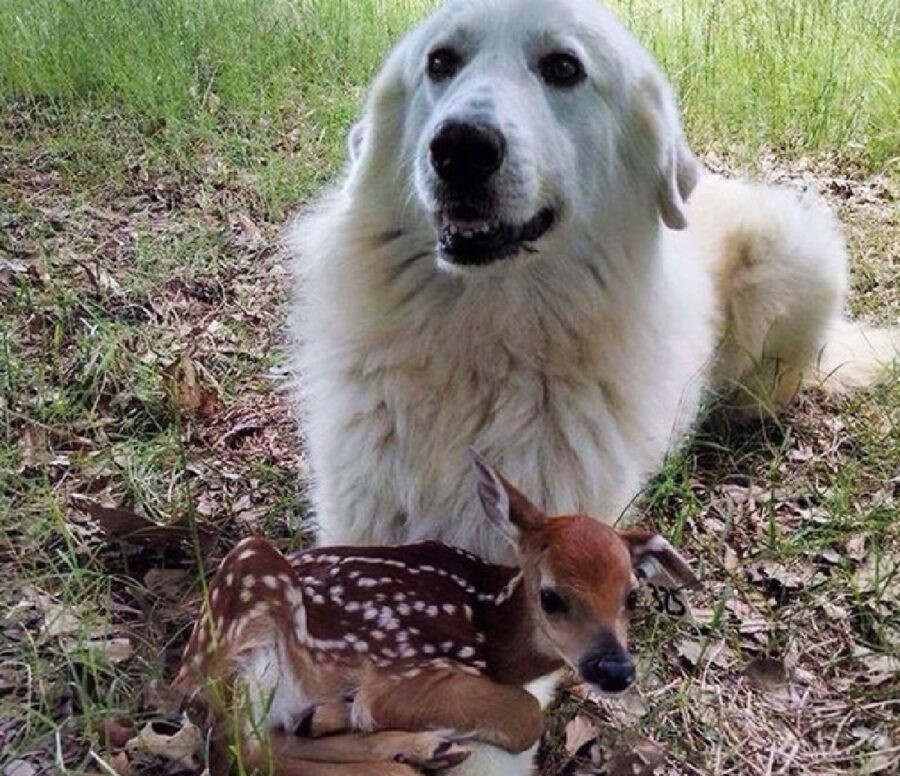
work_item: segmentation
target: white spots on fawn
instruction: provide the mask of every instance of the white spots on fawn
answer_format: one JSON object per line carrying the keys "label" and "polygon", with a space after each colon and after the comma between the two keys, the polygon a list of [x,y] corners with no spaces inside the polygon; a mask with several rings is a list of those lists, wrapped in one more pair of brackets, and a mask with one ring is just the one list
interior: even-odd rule
{"label": "white spots on fawn", "polygon": [[360,602],[356,601],[350,601],[345,604],[344,608],[346,612],[352,613],[358,611],[361,607]]}
{"label": "white spots on fawn", "polygon": [[448,615],[452,615],[456,612],[456,608],[453,604],[445,603],[441,605],[442,610]]}
{"label": "white spots on fawn", "polygon": [[242,585],[244,589],[248,589],[253,587],[256,582],[256,577],[252,574],[247,574],[242,577]]}
{"label": "white spots on fawn", "polygon": [[421,650],[423,654],[430,655],[435,654],[436,650],[435,646],[429,643],[426,643],[421,646]]}
{"label": "white spots on fawn", "polygon": [[373,629],[369,634],[374,640],[378,641],[382,641],[385,637],[385,633],[381,630],[377,629]]}
{"label": "white spots on fawn", "polygon": [[459,658],[466,659],[474,657],[476,651],[470,646],[464,646],[457,653]]}
{"label": "white spots on fawn", "polygon": [[404,603],[399,603],[396,608],[397,613],[403,616],[408,616],[411,612],[410,606]]}
{"label": "white spots on fawn", "polygon": [[407,670],[403,672],[403,676],[407,678],[414,678],[420,675],[422,671],[420,668],[413,668]]}
{"label": "white spots on fawn", "polygon": [[425,609],[425,614],[429,617],[436,617],[438,614],[438,607],[435,605],[428,605]]}
{"label": "white spots on fawn", "polygon": [[361,588],[369,588],[373,587],[377,585],[377,581],[373,578],[367,577],[362,577],[357,580],[357,586]]}
{"label": "white spots on fawn", "polygon": [[262,581],[263,585],[271,590],[276,590],[279,585],[279,581],[275,576],[271,575],[266,575],[262,577]]}
{"label": "white spots on fawn", "polygon": [[235,576],[233,572],[229,571],[225,577],[224,582],[225,586],[229,588],[233,586]]}
{"label": "white spots on fawn", "polygon": [[369,647],[367,643],[363,641],[358,641],[353,644],[353,647],[357,653],[366,653],[369,651]]}
{"label": "white spots on fawn", "polygon": [[248,560],[256,555],[256,551],[251,548],[245,550],[236,556],[236,561],[240,561],[239,562]]}
{"label": "white spots on fawn", "polygon": [[269,613],[269,603],[266,601],[258,601],[249,612],[249,617],[256,617],[265,615]]}

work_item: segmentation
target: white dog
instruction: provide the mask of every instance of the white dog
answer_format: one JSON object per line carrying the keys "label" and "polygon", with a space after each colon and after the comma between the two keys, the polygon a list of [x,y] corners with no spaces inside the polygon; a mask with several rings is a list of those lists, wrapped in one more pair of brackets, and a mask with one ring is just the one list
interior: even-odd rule
{"label": "white dog", "polygon": [[[470,445],[480,450],[548,512],[583,511],[616,519],[695,420],[703,394],[742,385],[761,402],[784,402],[804,380],[823,378],[838,387],[869,382],[898,345],[896,332],[861,330],[841,318],[847,288],[844,244],[829,213],[821,205],[781,190],[705,177],[685,143],[670,89],[651,58],[617,21],[590,0],[457,0],[444,5],[400,42],[375,80],[361,121],[350,134],[350,163],[342,182],[294,225],[290,236],[301,280],[296,331],[302,343],[298,374],[321,540],[327,542],[386,543],[436,537],[500,561],[509,548],[480,518],[464,451]],[[522,772],[515,759],[495,752],[496,769],[477,759],[468,764],[472,773]]]}

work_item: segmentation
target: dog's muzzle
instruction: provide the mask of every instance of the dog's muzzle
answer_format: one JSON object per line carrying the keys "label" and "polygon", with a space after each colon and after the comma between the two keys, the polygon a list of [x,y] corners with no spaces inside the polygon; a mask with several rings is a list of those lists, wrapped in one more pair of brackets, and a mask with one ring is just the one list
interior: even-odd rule
{"label": "dog's muzzle", "polygon": [[439,252],[443,258],[453,264],[472,266],[485,265],[514,255],[542,236],[554,223],[557,213],[550,207],[541,208],[533,217],[523,223],[513,223],[497,219],[489,192],[492,179],[502,167],[507,155],[506,139],[500,130],[488,124],[452,120],[440,124],[429,146],[430,163],[439,180],[441,206],[437,218]]}

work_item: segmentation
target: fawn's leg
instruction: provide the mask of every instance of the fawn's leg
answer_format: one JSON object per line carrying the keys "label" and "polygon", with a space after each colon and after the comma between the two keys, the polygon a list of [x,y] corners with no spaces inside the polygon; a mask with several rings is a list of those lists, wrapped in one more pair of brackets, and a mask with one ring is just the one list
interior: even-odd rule
{"label": "fawn's leg", "polygon": [[413,730],[448,729],[500,747],[512,752],[520,752],[532,746],[543,732],[543,720],[540,706],[536,698],[521,687],[501,684],[489,679],[452,670],[426,671],[414,678],[399,680],[385,678],[364,683],[354,703],[360,717],[370,716],[374,728]]}
{"label": "fawn's leg", "polygon": [[[401,763],[387,762],[327,763],[287,758],[274,761],[267,757],[261,756],[257,758],[252,758],[244,763],[248,771],[263,776],[421,776],[421,772],[414,767]],[[227,776],[227,774],[218,774],[212,771],[210,776]]]}
{"label": "fawn's leg", "polygon": [[405,763],[431,770],[451,767],[463,761],[469,755],[467,749],[434,732],[379,731],[372,733],[350,733],[314,739],[273,731],[270,739],[272,756],[279,762],[284,758],[330,763],[376,763],[380,761]]}

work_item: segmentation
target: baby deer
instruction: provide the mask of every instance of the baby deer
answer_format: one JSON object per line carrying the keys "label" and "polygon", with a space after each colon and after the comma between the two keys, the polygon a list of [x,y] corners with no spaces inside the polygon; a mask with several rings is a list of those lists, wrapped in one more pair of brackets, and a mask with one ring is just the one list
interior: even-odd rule
{"label": "baby deer", "polygon": [[516,752],[532,746],[543,732],[540,704],[521,686],[568,664],[586,681],[605,693],[623,692],[634,680],[634,666],[626,646],[626,630],[640,574],[665,571],[673,588],[696,581],[686,563],[660,535],[640,531],[620,531],[583,515],[548,517],[474,452],[478,497],[489,520],[509,537],[517,550],[518,567],[491,565],[460,549],[430,541],[394,547],[325,547],[284,556],[262,538],[245,539],[226,556],[211,584],[206,611],[193,630],[176,683],[186,694],[200,690],[220,723],[243,700],[235,732],[245,766],[268,767],[281,776],[334,776],[341,774],[396,776],[418,772],[412,767],[441,768],[460,762],[469,752],[451,739],[470,737]]}

